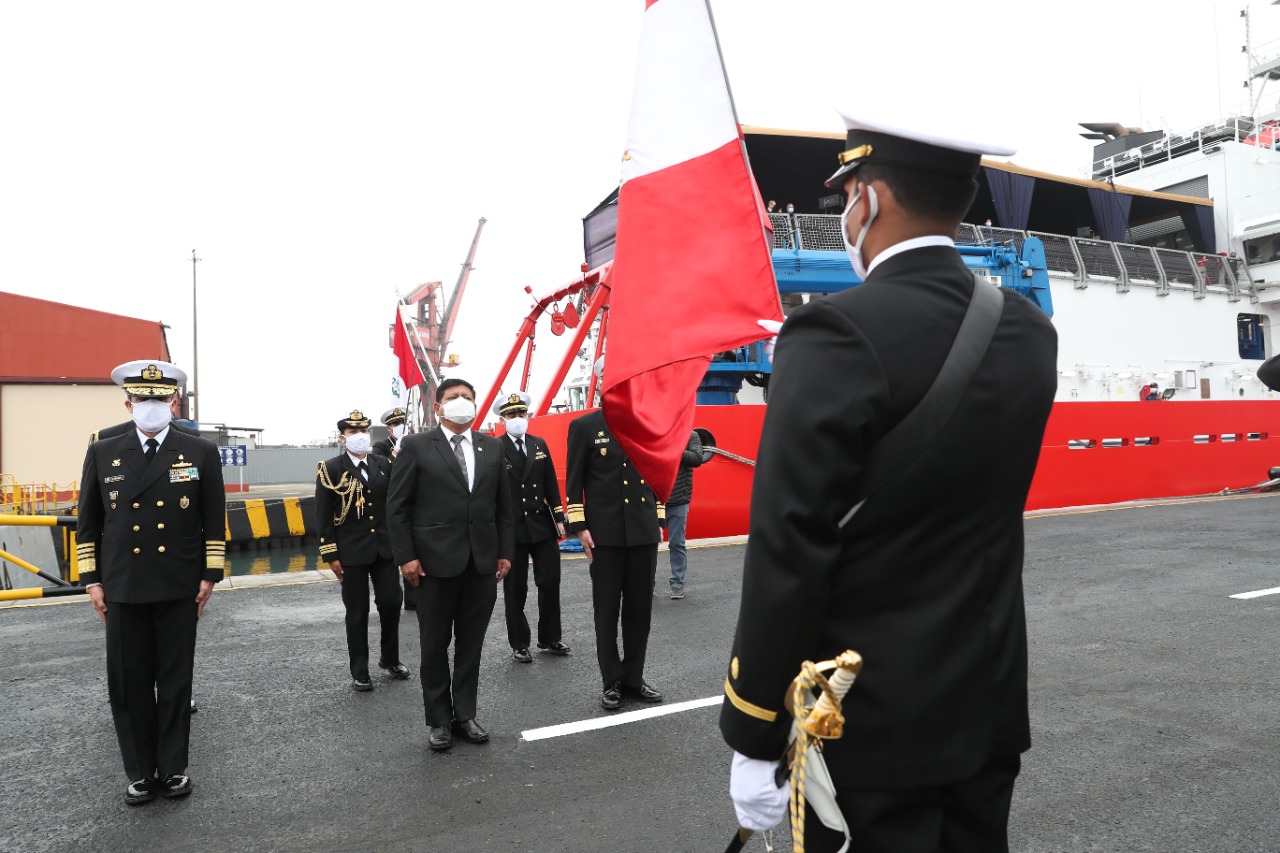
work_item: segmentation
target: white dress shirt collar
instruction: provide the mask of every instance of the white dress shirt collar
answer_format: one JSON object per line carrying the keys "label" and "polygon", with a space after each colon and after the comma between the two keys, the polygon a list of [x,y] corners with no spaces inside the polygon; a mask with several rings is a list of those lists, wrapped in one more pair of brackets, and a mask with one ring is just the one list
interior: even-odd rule
{"label": "white dress shirt collar", "polygon": [[[167,425],[153,437],[158,443],[158,445],[163,445],[169,431],[170,427]],[[152,438],[143,433],[140,429],[136,429],[136,433],[141,444],[142,448],[145,453],[147,441]]]}
{"label": "white dress shirt collar", "polygon": [[868,276],[881,264],[892,257],[907,251],[928,246],[944,246],[955,247],[954,239],[941,235],[930,235],[910,239],[897,243],[887,248],[877,255],[868,268]]}

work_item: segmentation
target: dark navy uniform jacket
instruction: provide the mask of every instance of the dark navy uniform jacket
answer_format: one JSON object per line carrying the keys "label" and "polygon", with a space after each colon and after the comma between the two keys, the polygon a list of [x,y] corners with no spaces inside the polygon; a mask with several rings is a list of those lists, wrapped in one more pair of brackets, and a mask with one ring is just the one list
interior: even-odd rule
{"label": "dark navy uniform jacket", "polygon": [[621,446],[609,431],[602,410],[598,409],[571,420],[568,431],[566,490],[565,500],[569,531],[575,532],[587,528],[597,546],[620,547],[655,544],[661,541],[660,523],[665,521],[665,509],[631,463]]}
{"label": "dark navy uniform jacket", "polygon": [[326,470],[329,483],[342,489],[359,480],[357,489],[342,524],[337,524],[335,519],[340,513],[345,501],[324,485],[318,469],[315,492],[315,500],[320,556],[327,562],[338,561],[349,566],[367,566],[390,561],[393,556],[386,514],[386,496],[390,481],[391,461],[385,457],[372,452],[365,455],[369,478],[366,484],[346,451],[319,464]]}
{"label": "dark navy uniform jacket", "polygon": [[510,482],[514,508],[515,528],[515,543],[530,544],[559,536],[555,525],[564,521],[559,487],[553,462],[546,442],[539,437],[526,434],[523,438],[525,453],[521,453],[510,434],[501,437],[505,460],[505,466]]}
{"label": "dark navy uniform jacket", "polygon": [[885,259],[861,286],[811,302],[789,316],[779,337],[754,481],[739,619],[725,689],[720,728],[730,746],[751,758],[778,759],[786,745],[790,723],[783,700],[804,659],[819,662],[850,648],[864,657],[864,668],[844,704],[844,738],[827,742],[826,757],[835,783],[857,787],[917,787],[970,778],[996,754],[1013,755],[1028,748],[1027,653],[1022,582],[1024,506],[1056,389],[1057,335],[1047,315],[1023,297],[1007,291],[995,336],[968,389],[931,444],[868,501],[843,531],[837,523],[859,498],[860,479],[872,447],[918,403],[938,373],[967,309],[975,282],[954,248],[932,245]]}
{"label": "dark navy uniform jacket", "polygon": [[221,459],[214,443],[170,428],[149,466],[136,430],[91,444],[87,452],[81,480],[77,527],[79,576],[82,584],[102,583],[106,600],[127,603],[147,603],[196,597],[201,580],[221,581],[224,577],[226,536],[225,499]]}

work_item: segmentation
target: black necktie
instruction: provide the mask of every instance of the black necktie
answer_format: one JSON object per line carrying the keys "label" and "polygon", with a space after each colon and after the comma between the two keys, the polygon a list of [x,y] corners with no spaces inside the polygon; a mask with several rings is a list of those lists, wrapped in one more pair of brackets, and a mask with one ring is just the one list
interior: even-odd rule
{"label": "black necktie", "polygon": [[159,442],[154,438],[148,438],[145,443],[146,447],[144,454],[148,464],[152,462],[156,455]]}
{"label": "black necktie", "polygon": [[515,443],[517,448],[519,452],[523,455],[525,454],[524,446],[522,438],[517,438]]}
{"label": "black necktie", "polygon": [[367,482],[368,480],[367,466],[366,462],[362,461],[358,465],[359,472],[363,479]]}

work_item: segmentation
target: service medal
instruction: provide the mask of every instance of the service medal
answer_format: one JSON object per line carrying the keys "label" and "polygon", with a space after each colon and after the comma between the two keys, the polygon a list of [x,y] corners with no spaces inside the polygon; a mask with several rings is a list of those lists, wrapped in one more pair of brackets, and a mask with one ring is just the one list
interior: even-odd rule
{"label": "service medal", "polygon": [[189,507],[190,503],[190,498],[184,495],[180,500],[179,503],[180,508],[185,509]]}

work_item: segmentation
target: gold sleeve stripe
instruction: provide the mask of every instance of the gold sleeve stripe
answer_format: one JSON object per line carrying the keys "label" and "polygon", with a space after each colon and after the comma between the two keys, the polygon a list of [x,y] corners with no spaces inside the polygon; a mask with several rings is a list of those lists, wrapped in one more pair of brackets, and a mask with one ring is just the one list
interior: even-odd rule
{"label": "gold sleeve stripe", "polygon": [[76,561],[77,563],[77,571],[80,573],[87,573],[96,571],[96,542],[82,543],[77,543]]}
{"label": "gold sleeve stripe", "polygon": [[225,542],[219,541],[206,541],[206,568],[212,570],[225,570]]}
{"label": "gold sleeve stripe", "polygon": [[657,517],[660,519],[665,520],[666,516],[665,505],[660,503],[657,506]]}
{"label": "gold sleeve stripe", "polygon": [[733,688],[729,678],[726,678],[724,688],[726,696],[734,707],[746,715],[771,723],[777,719],[777,712],[766,710],[739,697]]}
{"label": "gold sleeve stripe", "polygon": [[572,507],[567,511],[566,516],[569,523],[581,523],[585,522],[585,512],[580,506],[576,508]]}
{"label": "gold sleeve stripe", "polygon": [[321,555],[325,555],[329,554],[334,553],[338,550],[338,546],[336,544],[332,545],[325,545],[321,546],[319,550]]}

